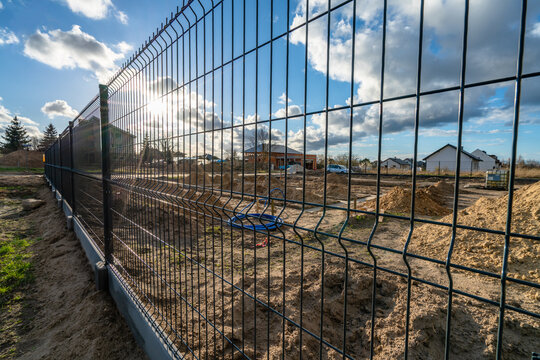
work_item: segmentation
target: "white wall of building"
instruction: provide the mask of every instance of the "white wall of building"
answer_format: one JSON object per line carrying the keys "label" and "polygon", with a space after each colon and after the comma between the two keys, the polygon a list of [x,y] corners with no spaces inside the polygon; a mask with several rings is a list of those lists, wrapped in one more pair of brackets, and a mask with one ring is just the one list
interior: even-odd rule
{"label": "white wall of building", "polygon": [[395,168],[399,169],[401,165],[391,159],[388,159],[384,161],[381,164],[382,167]]}
{"label": "white wall of building", "polygon": [[[456,167],[456,149],[450,146],[447,146],[433,155],[426,159],[426,171],[431,172],[436,172],[438,169],[443,170],[451,171],[455,171]],[[478,171],[478,161],[472,161],[474,160],[465,154],[463,152],[461,155],[461,172]]]}
{"label": "white wall of building", "polygon": [[408,164],[400,164],[392,159],[388,159],[386,160],[381,162],[381,167],[386,168],[386,167],[392,169],[390,168],[402,169],[406,169],[410,168],[410,165]]}
{"label": "white wall of building", "polygon": [[483,160],[479,163],[479,170],[482,171],[492,170],[496,168],[497,167],[495,159],[491,157],[486,153],[480,149],[476,149],[472,154],[481,159]]}

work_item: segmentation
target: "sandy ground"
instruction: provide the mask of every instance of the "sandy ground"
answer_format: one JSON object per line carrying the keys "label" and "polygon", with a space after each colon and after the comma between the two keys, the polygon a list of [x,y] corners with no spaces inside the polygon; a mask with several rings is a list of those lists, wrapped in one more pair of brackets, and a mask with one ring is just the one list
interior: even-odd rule
{"label": "sandy ground", "polygon": [[44,166],[43,161],[43,153],[39,151],[34,151],[18,150],[8,154],[0,155],[0,166],[14,166],[18,167],[41,168]]}
{"label": "sandy ground", "polygon": [[[50,191],[44,186],[43,176],[0,176],[0,186],[17,185],[29,190],[23,196],[45,200],[45,204],[29,212],[18,208],[16,197],[12,202],[15,207],[12,211],[19,211],[18,220],[29,224],[34,235],[38,239],[30,248],[33,258],[35,281],[22,290],[23,306],[18,313],[20,322],[16,330],[17,336],[16,351],[5,358],[27,359],[145,359],[146,355],[137,345],[129,329],[114,305],[112,298],[106,293],[95,289],[91,269],[85,257],[84,252],[74,234],[65,229],[65,218],[59,209],[55,207]],[[1,339],[0,344],[4,343],[10,339]]]}
{"label": "sandy ground", "polygon": [[[162,192],[154,195],[127,193],[116,187],[114,207],[156,236],[145,240],[143,231],[124,219],[115,218],[113,222],[123,241],[138,253],[145,262],[166,276],[167,286],[174,289],[202,314],[197,314],[166,287],[155,289],[161,280],[146,271],[138,260],[117,253],[126,270],[139,285],[150,290],[148,295],[158,307],[172,306],[178,323],[177,330],[198,358],[225,354],[225,358],[240,358],[241,354],[203,319],[209,319],[216,328],[250,357],[278,359],[285,353],[289,358],[299,358],[300,346],[305,358],[339,359],[341,354],[316,339],[321,333],[326,341],[340,349],[346,347],[348,355],[360,359],[369,358],[373,271],[362,263],[344,262],[344,256],[369,264],[374,263],[365,245],[373,226],[373,216],[362,215],[350,219],[344,229],[345,209],[324,209],[310,205],[303,213],[298,206],[290,205],[280,216],[288,223],[295,223],[306,230],[283,227],[266,235],[231,228],[223,224],[234,208],[238,211],[253,200],[249,197],[222,195],[220,199],[192,191],[180,195],[180,202],[163,194],[177,194],[177,185],[149,179],[131,184],[145,188],[157,188]],[[498,307],[455,294],[452,303],[451,359],[491,359],[496,355]],[[446,291],[414,281],[411,285],[409,347],[410,359],[443,359],[448,295]],[[405,317],[407,306],[407,280],[379,270],[376,283],[374,347],[376,359],[402,358],[405,347]],[[463,190],[459,208],[464,224],[497,227],[504,223],[504,211],[497,211],[505,201],[503,192],[469,187]],[[505,319],[505,334],[502,345],[505,359],[525,359],[540,348],[540,321],[508,310]],[[384,248],[372,249],[379,267],[403,273],[407,270],[401,254],[409,229],[409,221],[387,218],[379,224],[372,243]],[[469,234],[458,231],[455,259],[480,270],[500,273],[500,265],[493,263],[494,249],[484,246]],[[423,217],[436,220],[451,212],[453,185],[426,181],[421,184],[427,196],[421,198]],[[500,281],[483,275],[452,269],[454,288],[498,302],[500,294]],[[449,235],[437,228],[425,241],[415,236],[428,232],[429,227],[418,224],[409,251],[415,254],[438,258],[447,254]],[[383,202],[390,212],[407,214],[411,194],[395,186],[406,186],[407,182],[394,180],[385,184],[382,192],[387,198]],[[444,267],[433,262],[409,258],[412,275],[445,286],[449,280]],[[535,313],[540,311],[536,289],[508,284],[507,303]],[[540,228],[536,220],[538,201],[520,202],[521,225],[527,224],[526,233],[537,234]],[[254,191],[265,196],[268,192],[268,179],[260,178],[257,182],[234,180],[231,186],[237,191]],[[328,197],[332,202],[347,199],[346,177],[332,176]],[[359,196],[374,194],[373,180],[365,184],[362,179],[355,179],[353,191]],[[321,200],[321,182],[311,178],[306,185],[314,202]],[[531,257],[520,257],[526,265],[525,279],[537,281],[528,271],[537,263],[537,253],[531,252]],[[524,198],[536,199],[540,192],[539,185],[523,189]],[[470,238],[477,262],[462,247]],[[287,198],[301,199],[301,192],[287,190]],[[302,334],[280,314],[307,329]],[[180,255],[156,239],[174,244]],[[211,209],[215,201],[218,208],[225,206],[229,213]],[[287,184],[295,191],[301,184],[297,180]],[[252,296],[269,305],[275,312],[254,301]],[[343,227],[344,242],[340,242],[337,235]],[[273,178],[271,188],[284,185]],[[488,210],[482,203],[493,204],[494,211]],[[267,239],[270,246],[257,247]],[[176,338],[178,347],[188,352]],[[230,179],[223,179],[230,187]],[[257,204],[250,212],[257,212]],[[276,201],[277,212],[281,205]]]}

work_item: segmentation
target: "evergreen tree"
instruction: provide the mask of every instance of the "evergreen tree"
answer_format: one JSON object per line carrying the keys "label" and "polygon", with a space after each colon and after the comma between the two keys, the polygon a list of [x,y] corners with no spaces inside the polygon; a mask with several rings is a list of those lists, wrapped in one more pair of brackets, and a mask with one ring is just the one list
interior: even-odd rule
{"label": "evergreen tree", "polygon": [[46,128],[44,132],[43,133],[43,137],[40,142],[39,145],[39,149],[40,151],[44,151],[48,149],[57,139],[58,135],[56,129],[52,123],[50,123]]}
{"label": "evergreen tree", "polygon": [[143,162],[151,162],[153,157],[152,150],[151,146],[150,146],[148,134],[145,134],[144,139],[143,137],[143,142],[141,154],[141,158]]}
{"label": "evergreen tree", "polygon": [[17,118],[16,115],[9,125],[5,128],[5,132],[3,136],[2,135],[3,143],[2,148],[4,152],[9,152],[22,149],[26,145],[30,144],[30,139],[25,128]]}

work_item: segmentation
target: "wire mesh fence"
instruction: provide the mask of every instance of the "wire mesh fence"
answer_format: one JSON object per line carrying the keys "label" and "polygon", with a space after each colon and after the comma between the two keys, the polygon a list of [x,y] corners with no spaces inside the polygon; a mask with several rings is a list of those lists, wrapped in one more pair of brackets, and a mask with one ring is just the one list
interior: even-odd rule
{"label": "wire mesh fence", "polygon": [[[179,358],[472,358],[529,358],[540,349],[539,184],[527,184],[515,175],[520,117],[528,119],[531,97],[540,74],[533,65],[538,45],[526,28],[540,13],[537,4],[512,2],[512,10],[501,16],[513,36],[507,49],[497,48],[493,56],[508,60],[502,73],[485,72],[478,60],[476,30],[485,20],[482,11],[492,10],[490,3],[477,6],[469,0],[442,2],[436,10],[431,2],[359,1],[200,0],[184,2],[124,65],[46,152],[46,176],[63,195],[116,274],[120,276]],[[511,115],[507,142],[509,178],[505,191],[481,189],[468,175],[490,170],[487,158],[462,150],[468,138],[468,122],[487,95],[506,91],[514,94],[506,105]],[[451,132],[450,153],[440,158],[441,150],[422,159],[420,152],[427,153],[429,131]],[[365,163],[354,170],[354,160],[370,138],[374,156],[369,175]],[[440,21],[451,30],[434,46],[439,15],[447,11],[454,16]],[[407,161],[393,157],[393,144],[399,142],[406,149]],[[344,165],[336,166],[331,157],[338,151],[344,152]],[[452,61],[444,60],[445,45],[452,51]],[[447,181],[437,181],[442,169]]]}

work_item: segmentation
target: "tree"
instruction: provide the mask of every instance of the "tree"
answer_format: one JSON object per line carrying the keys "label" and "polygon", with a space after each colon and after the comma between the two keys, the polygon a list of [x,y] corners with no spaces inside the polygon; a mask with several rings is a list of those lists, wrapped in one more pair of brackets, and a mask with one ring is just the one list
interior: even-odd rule
{"label": "tree", "polygon": [[24,146],[30,144],[30,139],[25,128],[17,118],[17,116],[15,116],[9,125],[6,127],[4,135],[2,136],[3,142],[2,148],[4,152],[9,152],[19,150],[24,148]]}
{"label": "tree", "polygon": [[58,135],[57,136],[57,131],[53,124],[51,122],[46,128],[44,132],[43,133],[43,137],[40,142],[38,148],[40,151],[44,151],[48,149],[57,139]]}
{"label": "tree", "polygon": [[247,143],[249,147],[253,149],[254,153],[257,152],[257,157],[253,159],[256,163],[257,168],[263,168],[267,165],[268,161],[268,157],[270,152],[270,136],[269,132],[267,128],[261,126],[255,131],[251,133],[247,134]]}
{"label": "tree", "polygon": [[40,140],[37,136],[33,136],[32,138],[31,136],[31,150],[36,151],[40,150],[39,149]]}
{"label": "tree", "polygon": [[173,162],[173,158],[172,145],[168,140],[167,138],[166,140],[162,140],[161,143],[162,152],[164,159],[167,164],[171,164]]}

